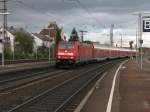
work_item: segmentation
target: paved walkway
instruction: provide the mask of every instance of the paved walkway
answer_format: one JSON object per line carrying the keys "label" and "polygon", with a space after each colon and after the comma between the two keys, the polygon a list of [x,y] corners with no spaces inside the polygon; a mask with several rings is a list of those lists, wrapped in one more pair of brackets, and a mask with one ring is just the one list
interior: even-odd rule
{"label": "paved walkway", "polygon": [[[115,87],[112,104],[111,107],[111,111],[108,112],[150,112],[150,63],[143,62],[143,70],[141,70],[137,67],[139,67],[139,62],[138,64],[135,60],[131,60],[124,64],[123,66],[120,70],[117,76],[117,78],[115,82]],[[107,76],[100,82],[99,87],[95,89],[93,93],[89,99],[86,104],[81,111],[82,112],[106,112],[109,98],[111,90],[113,79],[115,74],[118,67],[116,67],[111,70],[107,72]]]}
{"label": "paved walkway", "polygon": [[[118,64],[116,67],[115,65],[113,69],[108,71],[106,75],[106,77],[104,77],[104,79],[100,82],[98,87],[96,87],[96,88],[91,96],[81,111],[82,112],[106,112],[107,108],[108,100],[110,95],[110,91],[112,86],[113,79],[117,69],[119,66]],[[115,107],[115,112],[119,112],[118,110],[118,106],[116,109]],[[116,104],[118,103],[117,101]]]}
{"label": "paved walkway", "polygon": [[120,108],[120,112],[150,112],[150,64],[146,63],[143,63],[143,70],[139,70],[141,69],[137,67],[140,65],[134,61],[130,61],[125,65],[126,67],[126,69],[122,70],[120,76]]}

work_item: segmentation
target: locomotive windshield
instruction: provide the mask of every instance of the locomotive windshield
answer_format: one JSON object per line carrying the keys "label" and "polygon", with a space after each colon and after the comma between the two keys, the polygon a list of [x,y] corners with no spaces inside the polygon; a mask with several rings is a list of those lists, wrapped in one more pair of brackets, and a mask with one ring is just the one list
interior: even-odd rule
{"label": "locomotive windshield", "polygon": [[60,42],[59,47],[62,49],[73,49],[74,47],[74,43],[72,42]]}

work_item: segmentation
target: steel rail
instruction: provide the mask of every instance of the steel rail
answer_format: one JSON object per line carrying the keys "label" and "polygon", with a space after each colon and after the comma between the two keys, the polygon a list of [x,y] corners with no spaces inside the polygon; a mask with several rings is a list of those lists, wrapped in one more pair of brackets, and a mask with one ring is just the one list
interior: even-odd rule
{"label": "steel rail", "polygon": [[[90,79],[82,86],[73,94],[65,101],[63,101],[65,102],[61,104],[54,112],[66,112],[65,109],[65,108],[67,105],[67,103],[68,105],[70,101],[71,102],[75,96],[76,97],[79,93],[80,95],[81,90],[82,91],[95,80],[96,80],[96,78],[102,74],[107,70],[113,66],[111,65],[115,64],[113,63],[109,64],[105,64],[109,66],[102,68],[104,69],[100,68],[102,69],[100,72],[96,73],[96,75]],[[72,108],[73,109],[68,109],[71,111],[74,109]]]}
{"label": "steel rail", "polygon": [[[42,80],[49,78],[55,78],[61,76],[61,73],[63,73],[66,71],[53,71],[55,72],[51,72],[49,75],[48,72],[40,72],[39,74],[37,73],[31,76],[23,77],[16,79],[18,78],[11,80],[5,81],[3,84],[3,81],[1,85],[0,83],[0,94],[2,92],[9,91],[13,89],[15,89],[28,84]],[[20,83],[18,83],[19,80]]]}
{"label": "steel rail", "polygon": [[[59,89],[63,88],[63,85],[65,87],[65,85],[67,86],[67,85],[70,85],[72,83],[75,82],[76,80],[77,82],[80,83],[82,82],[82,80],[84,80],[84,82],[87,81],[84,79],[86,77],[87,79],[92,79],[92,75],[89,75],[90,72],[92,72],[92,74],[95,73],[96,74],[97,71],[96,71],[97,69],[105,65],[105,66],[113,62],[107,62],[107,64],[106,63],[96,67],[88,70],[87,71],[80,74],[79,76],[72,77],[71,79],[67,80],[65,82],[62,83],[57,85],[54,88],[52,88],[44,92],[41,94],[23,103],[24,103],[10,110],[10,111],[7,112],[22,112],[25,111],[25,112],[28,112],[26,111],[27,108],[30,107],[30,105],[32,105],[34,103],[36,104],[35,102],[38,102],[39,101],[41,102],[40,100],[41,100],[47,97],[47,96],[49,96],[50,94],[53,95],[53,93],[55,93],[55,90],[57,92],[57,89],[59,90]],[[58,110],[64,106],[64,104],[67,104],[65,102],[69,101],[68,97],[67,97],[67,100],[65,100],[65,102],[64,102],[64,100],[63,101],[58,101],[58,104],[59,102],[62,102],[61,104],[59,104],[59,106],[57,108],[55,107],[55,109],[52,110],[57,112]],[[63,99],[63,96],[58,96],[58,99],[59,99],[59,97],[60,97],[60,100],[62,100]],[[66,92],[67,91],[67,89],[69,89],[69,88],[66,88],[66,91],[62,91],[62,92]],[[82,77],[83,79],[82,80],[79,79]],[[72,89],[74,89],[72,84]],[[56,100],[57,100],[57,96],[56,96]],[[75,92],[74,94],[77,93]],[[52,101],[51,103],[53,103]],[[102,69],[103,70],[104,68]],[[80,87],[80,85],[79,86]],[[61,94],[59,93],[59,94]],[[31,106],[31,107],[33,107]],[[86,74],[86,75],[85,75]],[[89,76],[89,77],[88,76]],[[78,79],[78,80],[77,79]],[[78,82],[79,81],[79,82]],[[63,95],[63,94],[62,94]],[[51,97],[52,97],[52,96]],[[56,102],[57,103],[57,102]],[[38,107],[37,107],[38,108]],[[53,108],[54,108],[54,107]],[[34,109],[34,108],[33,109]]]}
{"label": "steel rail", "polygon": [[42,71],[35,73],[31,74],[33,73],[29,74],[28,74],[24,76],[25,75],[20,75],[19,77],[15,77],[8,79],[4,80],[6,79],[3,80],[0,80],[0,86],[7,83],[19,80],[23,79],[28,78],[39,75],[51,72],[55,71],[53,70],[54,71],[48,70],[44,71]]}
{"label": "steel rail", "polygon": [[15,77],[15,78],[18,77],[22,76],[29,75],[41,72],[42,71],[47,71],[52,69],[55,67],[51,66],[47,65],[48,66],[44,66],[33,68],[31,68],[19,70],[15,69],[12,71],[1,72],[0,75],[0,82],[8,80],[10,80]]}
{"label": "steel rail", "polygon": [[[51,78],[49,77],[53,78],[60,77],[61,75],[61,73],[65,73],[65,70],[64,72],[64,70],[52,69],[53,70],[48,70],[36,73],[31,74],[27,74],[27,76],[22,76],[21,74],[21,76],[6,80],[2,81],[0,81],[0,92],[3,92],[7,90],[16,89],[16,88],[24,85],[29,84],[33,82],[34,82],[46,79],[47,78]],[[23,81],[25,82],[20,82],[21,80]],[[70,72],[66,72],[66,74],[67,73],[68,73]],[[23,80],[28,80],[26,81]],[[19,82],[21,83],[16,83]],[[50,71],[50,75],[49,73]],[[32,79],[33,78],[35,79]]]}
{"label": "steel rail", "polygon": [[[17,60],[5,60],[5,64],[7,65],[16,64],[27,63],[40,62],[48,62],[48,59],[37,59],[39,60],[33,59],[21,59]],[[1,60],[0,63],[2,63]]]}
{"label": "steel rail", "polygon": [[[78,75],[78,71],[81,71],[82,72],[89,68],[90,68],[90,64],[86,65],[86,69],[85,67],[78,67],[70,70],[69,68],[70,74],[69,72],[67,73],[62,73],[65,75],[61,75],[60,72],[58,76],[57,74],[52,77],[46,78],[42,80],[40,80],[36,82],[32,82],[26,85],[20,86],[22,87],[14,88],[13,90],[9,91],[3,91],[5,92],[1,94],[9,94],[13,92],[17,92],[17,91],[19,92],[21,90],[26,90],[26,89],[30,91],[30,89],[28,88],[32,87],[30,88],[35,88],[36,91],[30,92],[32,95],[31,97],[29,93],[28,95],[28,91],[27,94],[27,98],[25,94],[22,96],[21,97],[25,100],[21,100],[21,102],[20,103],[24,102],[35,96],[38,96],[36,95],[40,94],[45,91],[53,87],[59,83],[63,82],[68,79],[74,76]],[[6,112],[10,109],[18,105],[19,105],[19,103],[14,103],[16,104],[11,104],[11,105],[6,107],[3,109],[1,109],[5,112]],[[39,87],[39,88],[36,87],[38,87],[37,84],[38,86],[39,84]],[[40,85],[43,85],[44,87],[41,86]],[[29,94],[30,97],[28,97]],[[37,92],[37,88],[38,90]]]}

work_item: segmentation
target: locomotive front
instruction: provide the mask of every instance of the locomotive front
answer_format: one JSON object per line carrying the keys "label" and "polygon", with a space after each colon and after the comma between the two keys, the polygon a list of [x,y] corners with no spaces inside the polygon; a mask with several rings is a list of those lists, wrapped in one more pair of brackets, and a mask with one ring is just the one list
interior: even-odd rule
{"label": "locomotive front", "polygon": [[76,49],[75,44],[75,42],[70,42],[62,41],[60,42],[59,43],[57,49],[57,55],[56,64],[57,66],[64,65],[71,65],[75,64],[76,60],[76,57],[77,53],[75,47]]}

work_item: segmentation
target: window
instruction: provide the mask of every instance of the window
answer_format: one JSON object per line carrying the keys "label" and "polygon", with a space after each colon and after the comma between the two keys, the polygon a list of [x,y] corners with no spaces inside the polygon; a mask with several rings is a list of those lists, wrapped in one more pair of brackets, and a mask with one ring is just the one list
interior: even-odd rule
{"label": "window", "polygon": [[72,42],[61,42],[59,45],[61,49],[73,49],[74,47],[74,43]]}

